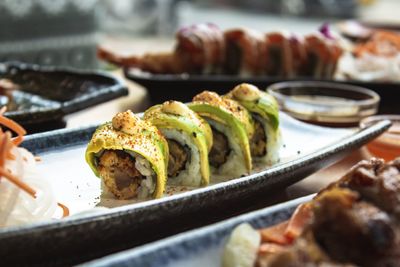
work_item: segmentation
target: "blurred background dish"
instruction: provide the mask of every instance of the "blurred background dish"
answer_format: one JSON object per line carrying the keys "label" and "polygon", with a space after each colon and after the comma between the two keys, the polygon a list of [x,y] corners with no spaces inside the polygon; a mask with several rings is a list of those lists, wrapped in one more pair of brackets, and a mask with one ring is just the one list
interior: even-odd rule
{"label": "blurred background dish", "polygon": [[389,23],[381,22],[383,23],[375,22],[362,21],[351,19],[338,22],[336,25],[337,31],[345,37],[349,38],[355,41],[360,41],[367,40],[372,34],[374,30],[398,31],[400,31],[400,23],[393,23],[387,22]]}
{"label": "blurred background dish", "polygon": [[[168,100],[172,98],[183,102],[191,101],[192,96],[206,89],[210,88],[215,91],[222,94],[230,90],[236,85],[242,83],[251,83],[264,90],[269,86],[274,83],[287,81],[287,79],[264,77],[253,77],[247,78],[222,75],[207,76],[203,75],[151,75],[138,71],[130,69],[125,69],[124,71],[127,78],[146,88],[147,95],[152,103],[160,103]],[[374,91],[381,97],[378,113],[389,113],[398,114],[400,111],[397,100],[398,96],[398,88],[400,91],[400,85],[392,83],[382,82],[343,81],[328,81],[337,84],[347,84],[364,87]],[[297,81],[306,81],[304,79],[297,79]],[[167,92],[168,88],[173,89]],[[295,79],[290,81],[296,81]]]}
{"label": "blurred background dish", "polygon": [[[167,96],[173,95],[177,99],[187,101],[191,100],[185,95],[192,95],[188,91],[210,88],[217,90],[224,85],[223,91],[231,89],[229,85],[248,81],[264,88],[270,84],[288,79],[312,79],[339,80],[366,87],[375,91],[380,95],[382,100],[378,113],[400,113],[398,106],[394,102],[399,85],[399,51],[387,58],[381,55],[359,52],[372,43],[377,47],[388,46],[387,40],[376,30],[381,28],[372,28],[361,43],[353,43],[334,31],[341,32],[340,27],[333,27],[339,22],[349,19],[357,21],[368,21],[369,25],[393,25],[391,29],[400,23],[398,17],[393,10],[398,9],[399,4],[396,0],[360,1],[343,1],[295,0],[266,2],[262,1],[235,1],[171,1],[166,10],[157,6],[158,1],[148,1],[154,4],[153,10],[157,10],[168,17],[173,19],[162,24],[169,25],[163,30],[159,27],[155,27],[160,21],[152,24],[148,23],[148,30],[138,30],[131,22],[141,16],[136,16],[134,10],[144,9],[143,14],[149,14],[150,4],[141,5],[139,1],[125,1],[125,9],[123,3],[109,5],[102,14],[106,18],[111,11],[118,22],[108,25],[106,19],[100,26],[102,36],[101,47],[114,54],[122,57],[134,55],[139,57],[146,53],[160,53],[164,55],[173,51],[178,43],[174,34],[180,29],[194,24],[210,22],[218,26],[222,31],[235,28],[244,27],[264,33],[284,30],[292,33],[297,36],[306,36],[317,31],[326,22],[330,24],[324,31],[338,39],[344,51],[337,65],[337,71],[333,77],[314,75],[306,77],[299,75],[292,76],[257,75],[244,77],[239,74],[232,75],[228,77],[217,75],[198,75],[184,73],[175,75],[142,72],[135,68],[125,68],[126,77],[145,87],[152,101],[156,102],[165,101]],[[370,39],[376,32],[378,37]],[[108,64],[103,66],[108,68],[113,66]],[[162,63],[155,64],[158,68]],[[148,15],[143,21],[148,21]],[[392,33],[400,38],[398,33]]]}
{"label": "blurred background dish", "polygon": [[[396,0],[292,0],[271,1],[253,0],[249,1],[231,0],[224,1],[170,0],[90,0],[86,1],[68,0],[13,1],[5,0],[0,3],[0,10],[3,15],[0,20],[4,28],[0,32],[0,61],[16,60],[44,65],[68,66],[90,69],[107,67],[96,59],[96,46],[100,44],[114,52],[122,55],[156,51],[172,50],[174,34],[179,28],[200,23],[212,22],[224,30],[237,27],[245,27],[264,32],[285,30],[301,35],[314,31],[324,23],[334,24],[344,19],[367,20],[371,23],[394,25],[400,22],[395,11],[398,3]],[[352,79],[359,79],[352,73]],[[348,79],[344,73],[341,79]]]}
{"label": "blurred background dish", "polygon": [[65,127],[66,123],[63,116],[128,94],[127,88],[117,79],[103,72],[95,71],[78,71],[75,69],[71,69],[59,67],[47,67],[29,64],[15,62],[13,63],[0,63],[0,91],[2,104],[7,106],[8,110],[5,114],[8,118],[13,119],[27,129],[28,134]]}
{"label": "blurred background dish", "polygon": [[399,22],[396,10],[397,0],[291,0],[271,1],[253,0],[249,1],[233,0],[222,1],[174,0],[89,0],[85,1],[69,0],[43,0],[35,1],[31,0],[19,1],[5,0],[0,3],[1,20],[4,29],[0,31],[0,60],[16,60],[49,65],[65,65],[83,68],[96,68],[95,48],[97,44],[113,45],[122,41],[127,41],[118,47],[133,51],[141,46],[142,41],[160,40],[147,46],[169,47],[174,32],[183,26],[200,23],[211,22],[218,25],[223,29],[237,27],[247,27],[265,31],[287,30],[302,34],[312,31],[325,22],[337,22],[343,19],[374,19],[374,23],[385,23],[393,25]]}
{"label": "blurred background dish", "polygon": [[48,0],[33,1],[35,0],[15,1],[6,0],[0,2],[0,11],[2,15],[0,21],[2,28],[0,31],[0,61],[20,61],[45,65],[68,66],[82,68],[97,68],[97,62],[95,54],[95,48],[99,38],[97,31],[98,27],[98,21],[95,11],[98,0],[77,1],[71,0],[60,0],[56,1]]}

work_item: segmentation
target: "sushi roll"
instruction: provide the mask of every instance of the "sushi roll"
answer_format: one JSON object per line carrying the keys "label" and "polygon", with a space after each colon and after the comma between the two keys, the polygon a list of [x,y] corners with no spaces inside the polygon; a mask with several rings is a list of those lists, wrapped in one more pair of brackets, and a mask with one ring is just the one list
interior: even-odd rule
{"label": "sushi roll", "polygon": [[268,76],[289,77],[293,77],[294,74],[293,67],[291,49],[289,39],[290,41],[290,34],[286,32],[272,32],[265,35],[265,41],[267,58],[268,62],[266,68],[266,73]]}
{"label": "sushi roll", "polygon": [[306,51],[304,38],[302,36],[294,34],[291,34],[290,38],[289,39],[289,44],[290,52],[292,63],[292,70],[291,74],[292,76],[290,78],[296,77],[303,76],[304,70],[308,63],[307,62],[307,53]]}
{"label": "sushi roll", "polygon": [[270,165],[276,163],[279,159],[279,150],[281,142],[281,137],[279,127],[279,111],[277,102],[272,96],[265,92],[261,91],[254,85],[244,83],[237,86],[224,97],[227,97],[236,100],[250,112],[254,122],[255,130],[254,134],[250,140],[250,144],[251,154],[254,161]]}
{"label": "sushi roll", "polygon": [[329,46],[331,54],[328,66],[325,70],[324,77],[328,79],[332,79],[334,77],[337,67],[339,60],[343,53],[343,49],[341,48],[339,43],[335,40],[327,40],[327,45]]}
{"label": "sushi roll", "polygon": [[111,122],[106,123],[97,128],[88,145],[85,156],[87,162],[93,171],[95,175],[101,178],[106,190],[112,193],[119,199],[127,199],[136,198],[143,199],[152,197],[157,198],[162,196],[165,188],[167,177],[168,153],[168,146],[167,142],[155,126],[142,120],[129,111],[119,113],[114,116]]}
{"label": "sushi roll", "polygon": [[310,34],[305,37],[305,44],[308,61],[308,66],[304,69],[305,71],[304,76],[320,79],[325,77],[325,73],[329,72],[331,64],[332,52],[323,35],[319,33],[313,33],[315,34]]}
{"label": "sushi roll", "polygon": [[224,33],[226,48],[225,72],[228,74],[237,75],[248,77],[254,75],[260,75],[264,73],[267,60],[266,53],[265,41],[262,34],[256,31],[245,29],[232,29]]}
{"label": "sushi roll", "polygon": [[207,185],[209,182],[210,174],[208,158],[208,154],[212,146],[212,134],[211,129],[207,122],[196,113],[190,109],[183,103],[175,101],[168,101],[162,104],[154,106],[147,110],[144,115],[144,119],[150,122],[157,127],[166,139],[168,143],[169,149],[168,176],[168,184],[174,185],[195,186]]}
{"label": "sushi roll", "polygon": [[213,139],[212,146],[209,156],[209,162],[212,167],[212,171],[218,175],[238,177],[249,173],[252,168],[252,162],[250,150],[250,145],[249,141],[254,133],[254,128],[252,118],[246,109],[234,100],[223,98],[214,92],[205,91],[193,97],[193,102],[188,104],[189,108],[196,112],[205,119],[211,125]]}
{"label": "sushi roll", "polygon": [[183,65],[187,73],[194,74],[210,74],[221,73],[225,55],[225,45],[222,31],[215,25],[211,23],[203,23],[194,25],[180,29],[176,34],[177,44],[175,49],[175,53],[179,59],[181,59]]}

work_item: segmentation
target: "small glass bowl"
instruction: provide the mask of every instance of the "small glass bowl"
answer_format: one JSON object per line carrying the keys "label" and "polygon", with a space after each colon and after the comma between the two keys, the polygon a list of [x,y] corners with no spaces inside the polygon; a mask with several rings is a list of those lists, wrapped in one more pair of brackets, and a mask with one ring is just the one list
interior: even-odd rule
{"label": "small glass bowl", "polygon": [[287,81],[273,84],[267,88],[268,92],[276,98],[282,110],[288,113],[295,118],[312,123],[317,124],[330,126],[343,127],[357,126],[362,118],[376,114],[379,106],[380,98],[378,94],[371,90],[361,87],[341,83],[314,81]]}
{"label": "small glass bowl", "polygon": [[389,120],[392,122],[392,126],[388,130],[372,141],[367,144],[367,148],[369,152],[373,155],[384,159],[388,161],[392,160],[397,157],[400,157],[400,115],[377,115],[375,116],[367,117],[360,122],[360,128],[364,128],[380,121],[385,120]]}

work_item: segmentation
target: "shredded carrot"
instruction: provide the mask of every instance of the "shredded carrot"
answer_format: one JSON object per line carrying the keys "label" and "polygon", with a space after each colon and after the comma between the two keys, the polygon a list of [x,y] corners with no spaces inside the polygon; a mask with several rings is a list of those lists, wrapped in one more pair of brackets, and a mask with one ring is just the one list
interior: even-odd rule
{"label": "shredded carrot", "polygon": [[23,137],[26,133],[25,129],[17,123],[3,116],[6,111],[6,107],[2,107],[0,110],[0,124],[4,126],[18,134],[17,138],[13,139],[11,137],[11,133],[0,130],[0,177],[3,177],[7,179],[15,185],[26,192],[34,198],[37,192],[25,183],[18,177],[14,176],[11,172],[4,169],[6,159],[12,160],[16,157],[12,155],[11,150],[22,142]]}
{"label": "shredded carrot", "polygon": [[8,128],[13,131],[17,134],[17,137],[13,139],[13,143],[17,146],[18,145],[23,141],[23,137],[26,133],[25,129],[17,123],[14,121],[5,117],[1,114],[0,119],[0,124]]}
{"label": "shredded carrot", "polygon": [[305,226],[309,223],[312,218],[313,213],[312,212],[312,207],[311,203],[305,203],[298,206],[290,219],[288,223],[288,225],[285,231],[285,236],[290,239],[296,239],[303,231]]}
{"label": "shredded carrot", "polygon": [[5,144],[5,153],[7,154],[3,155],[9,160],[14,160],[16,159],[14,155],[13,155],[11,151],[14,146],[14,145],[11,141],[11,134],[10,132],[6,132],[5,135],[7,136],[7,140]]}
{"label": "shredded carrot", "polygon": [[18,135],[18,136],[13,139],[12,142],[15,143],[13,144],[17,146],[21,144],[23,140],[23,136]]}
{"label": "shredded carrot", "polygon": [[69,216],[69,208],[63,204],[58,202],[57,204],[61,209],[62,207],[63,213],[62,218]]}
{"label": "shredded carrot", "polygon": [[10,135],[6,133],[7,134],[2,134],[2,136],[0,136],[0,166],[4,166],[7,153],[7,142],[9,141],[7,137]]}
{"label": "shredded carrot", "polygon": [[13,183],[20,188],[29,194],[34,198],[36,198],[36,191],[29,186],[20,179],[12,174],[6,171],[2,168],[0,168],[0,176],[7,178],[9,181]]}
{"label": "shredded carrot", "polygon": [[285,245],[289,244],[293,241],[292,240],[288,238],[285,234],[289,221],[286,221],[279,224],[263,229],[260,230],[261,238],[262,242],[270,242],[278,244]]}

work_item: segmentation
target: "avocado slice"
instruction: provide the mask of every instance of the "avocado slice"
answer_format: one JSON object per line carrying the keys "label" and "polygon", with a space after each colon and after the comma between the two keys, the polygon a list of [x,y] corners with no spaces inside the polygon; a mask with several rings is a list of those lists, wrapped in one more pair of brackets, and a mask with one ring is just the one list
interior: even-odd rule
{"label": "avocado slice", "polygon": [[208,123],[197,114],[182,103],[177,101],[168,101],[162,104],[153,106],[146,111],[144,115],[144,119],[150,122],[158,128],[160,129],[165,128],[180,130],[188,135],[197,147],[200,154],[200,169],[202,177],[202,184],[205,185],[209,184],[210,178],[210,174],[208,158],[208,154],[212,146],[212,131]]}
{"label": "avocado slice", "polygon": [[276,131],[278,131],[279,125],[279,109],[278,104],[275,98],[266,92],[259,90],[256,86],[246,83],[242,83],[234,88],[227,94],[223,96],[237,101],[248,110],[252,113],[255,113],[266,119],[270,122],[271,127]]}
{"label": "avocado slice", "polygon": [[252,168],[252,160],[250,150],[249,140],[254,132],[254,126],[252,118],[248,111],[245,108],[235,101],[230,99],[224,99],[214,92],[205,91],[193,97],[193,102],[189,103],[188,107],[199,114],[200,116],[211,119],[226,125],[230,128],[237,142],[241,148],[247,171],[250,172]]}

